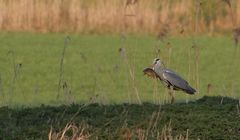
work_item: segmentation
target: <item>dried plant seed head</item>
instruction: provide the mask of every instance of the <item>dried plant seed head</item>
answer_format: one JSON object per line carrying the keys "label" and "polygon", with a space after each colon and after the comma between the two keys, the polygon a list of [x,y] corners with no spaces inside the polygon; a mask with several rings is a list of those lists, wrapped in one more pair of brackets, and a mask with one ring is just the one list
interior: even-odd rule
{"label": "dried plant seed head", "polygon": [[193,44],[191,48],[195,49],[196,48],[198,47],[194,44]]}
{"label": "dried plant seed head", "polygon": [[132,0],[127,0],[125,5],[127,6],[131,4],[132,2]]}
{"label": "dried plant seed head", "polygon": [[[196,4],[195,2],[196,6],[202,6],[203,5],[203,1],[201,0],[196,0]],[[204,2],[205,2],[205,1],[204,0]]]}
{"label": "dried plant seed head", "polygon": [[166,46],[168,49],[172,48],[171,43],[169,42],[167,42]]}
{"label": "dried plant seed head", "polygon": [[164,41],[164,39],[166,36],[167,35],[163,32],[159,32],[157,36],[157,40],[158,39],[162,41]]}
{"label": "dried plant seed head", "polygon": [[124,56],[126,51],[126,49],[121,47],[121,48],[118,49],[118,53],[119,52],[121,56]]}
{"label": "dried plant seed head", "polygon": [[238,38],[235,38],[234,36],[234,40],[235,46],[238,46]]}
{"label": "dried plant seed head", "polygon": [[207,93],[210,93],[212,88],[212,84],[209,83],[207,86]]}
{"label": "dried plant seed head", "polygon": [[184,33],[184,29],[185,28],[181,27],[179,33],[182,34]]}
{"label": "dried plant seed head", "polygon": [[133,4],[137,4],[139,1],[140,0],[133,0]]}
{"label": "dried plant seed head", "polygon": [[8,55],[15,53],[11,50],[10,49],[7,53],[7,55]]}
{"label": "dried plant seed head", "polygon": [[221,0],[228,5],[230,8],[231,6],[231,1],[229,0]]}
{"label": "dried plant seed head", "polygon": [[156,48],[155,51],[156,55],[159,55],[161,52],[162,51],[158,48]]}
{"label": "dried plant seed head", "polygon": [[209,83],[207,86],[210,87],[213,85]]}
{"label": "dried plant seed head", "polygon": [[116,72],[120,71],[119,70],[119,65],[117,64],[116,63],[113,67],[113,71]]}
{"label": "dried plant seed head", "polygon": [[67,86],[67,82],[65,80],[63,84],[63,89],[65,89],[69,86]]}
{"label": "dried plant seed head", "polygon": [[84,61],[85,62],[87,62],[87,58],[84,53],[81,52],[79,53],[81,57]]}
{"label": "dried plant seed head", "polygon": [[157,39],[162,40],[160,41],[164,41],[165,37],[166,38],[169,31],[169,26],[166,22],[165,24],[163,24],[159,31],[157,35]]}
{"label": "dried plant seed head", "polygon": [[122,128],[121,131],[122,138],[126,140],[130,140],[132,136],[132,133],[129,128]]}
{"label": "dried plant seed head", "polygon": [[122,52],[123,48],[119,48],[118,51],[118,52]]}
{"label": "dried plant seed head", "polygon": [[233,30],[233,37],[235,44],[236,47],[238,45],[238,43],[240,36],[240,28],[239,27],[234,29]]}
{"label": "dried plant seed head", "polygon": [[70,36],[67,36],[66,39],[71,40]]}
{"label": "dried plant seed head", "polygon": [[132,5],[134,5],[138,3],[138,0],[127,0],[125,5],[127,6]]}
{"label": "dried plant seed head", "polygon": [[18,69],[22,67],[22,63],[18,63],[17,65],[16,63],[16,68],[18,68]]}

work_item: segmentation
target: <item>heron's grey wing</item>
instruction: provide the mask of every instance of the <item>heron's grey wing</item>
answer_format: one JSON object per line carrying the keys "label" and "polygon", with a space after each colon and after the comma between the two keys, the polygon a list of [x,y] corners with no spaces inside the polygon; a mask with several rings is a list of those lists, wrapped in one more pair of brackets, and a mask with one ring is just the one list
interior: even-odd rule
{"label": "heron's grey wing", "polygon": [[169,83],[177,88],[184,89],[188,89],[188,82],[178,75],[172,71],[168,69],[167,69],[165,70],[164,70],[163,74],[163,78],[169,82]]}

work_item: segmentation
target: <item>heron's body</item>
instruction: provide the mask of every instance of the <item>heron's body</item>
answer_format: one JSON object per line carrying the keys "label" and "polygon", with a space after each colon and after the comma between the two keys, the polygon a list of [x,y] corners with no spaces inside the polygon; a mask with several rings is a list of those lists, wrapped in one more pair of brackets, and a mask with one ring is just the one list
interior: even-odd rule
{"label": "heron's body", "polygon": [[188,82],[171,70],[169,69],[163,68],[159,67],[161,68],[155,69],[154,70],[159,77],[159,78],[162,82],[164,86],[165,86],[169,89],[177,90],[181,90],[189,94],[193,94],[197,91],[191,87],[188,83]]}
{"label": "heron's body", "polygon": [[161,63],[160,59],[154,59],[152,70],[151,68],[144,69],[144,73],[151,77],[155,78],[159,78],[165,87],[166,86],[169,90],[170,88],[170,94],[172,97],[172,103],[174,100],[174,96],[173,98],[172,90],[181,90],[187,93],[188,94],[193,94],[197,91],[189,85],[188,82],[181,77],[177,74],[171,70],[166,68],[161,65]]}

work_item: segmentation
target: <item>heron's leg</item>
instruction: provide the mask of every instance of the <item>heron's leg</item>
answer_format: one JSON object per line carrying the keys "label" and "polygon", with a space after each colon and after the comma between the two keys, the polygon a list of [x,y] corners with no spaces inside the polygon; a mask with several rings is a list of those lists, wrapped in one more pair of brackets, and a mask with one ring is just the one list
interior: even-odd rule
{"label": "heron's leg", "polygon": [[173,92],[175,92],[173,90],[173,86],[170,86],[169,95],[170,93],[171,99],[171,104],[174,103],[175,100]]}

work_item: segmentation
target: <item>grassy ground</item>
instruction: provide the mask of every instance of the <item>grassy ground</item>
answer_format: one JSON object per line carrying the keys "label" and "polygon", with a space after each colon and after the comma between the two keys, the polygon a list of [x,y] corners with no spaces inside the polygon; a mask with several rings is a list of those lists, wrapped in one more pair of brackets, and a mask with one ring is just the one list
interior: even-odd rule
{"label": "grassy ground", "polygon": [[[52,128],[52,136],[61,130],[69,123],[83,130],[82,136],[90,136],[90,139],[123,139],[128,137],[132,139],[146,138],[149,139],[155,139],[160,135],[166,135],[172,137],[180,136],[190,139],[238,139],[240,136],[240,117],[238,100],[225,97],[207,97],[205,96],[195,102],[170,104],[162,105],[157,105],[149,103],[145,103],[141,105],[134,104],[108,105],[90,104],[92,105],[77,105],[53,107],[44,106],[33,108],[25,108],[11,109],[7,107],[0,107],[0,139],[47,139],[51,128]],[[73,131],[71,129],[66,132],[65,136],[71,136],[74,129],[76,134],[77,128],[74,128]]]}
{"label": "grassy ground", "polygon": [[[165,42],[157,41],[156,37],[144,35],[127,35],[125,40],[118,35],[80,35],[74,34],[70,35],[70,43],[67,47],[63,61],[63,70],[60,87],[59,97],[57,100],[58,90],[58,85],[60,77],[60,63],[66,34],[61,34],[13,33],[5,33],[1,32],[0,37],[0,106],[6,105],[15,106],[23,105],[34,106],[42,104],[49,104],[54,105],[87,102],[113,103],[127,102],[132,103],[138,103],[137,95],[142,102],[164,103],[169,98],[163,87],[160,83],[148,78],[144,76],[142,70],[151,64],[153,59],[158,56],[162,59],[167,66],[183,76],[194,87],[198,89],[199,94],[192,96],[185,95],[181,92],[176,93],[176,99],[179,101],[192,100],[197,99],[207,94],[207,84],[212,85],[208,93],[210,95],[224,95],[235,97],[239,97],[239,85],[240,81],[239,77],[240,69],[237,64],[239,59],[238,51],[234,46],[230,35],[209,37],[207,36],[199,36],[194,38],[190,36],[176,37],[171,37],[165,40]],[[119,52],[119,48],[125,48],[126,52]],[[194,41],[197,47],[192,47]],[[198,53],[200,54],[198,60],[196,57]],[[195,67],[198,63],[198,68]]]}

